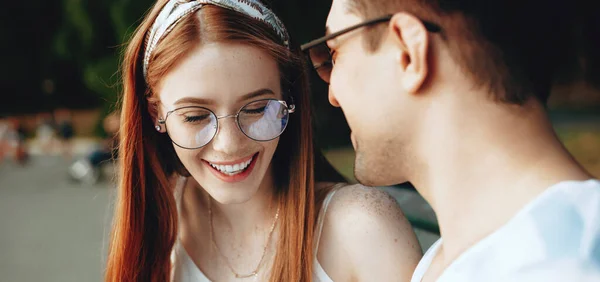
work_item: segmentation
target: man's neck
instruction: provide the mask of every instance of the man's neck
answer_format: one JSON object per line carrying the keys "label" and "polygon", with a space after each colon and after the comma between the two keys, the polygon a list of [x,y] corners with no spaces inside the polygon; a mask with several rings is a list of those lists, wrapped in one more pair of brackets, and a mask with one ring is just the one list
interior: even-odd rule
{"label": "man's neck", "polygon": [[572,158],[554,134],[550,123],[539,105],[534,104],[531,108],[524,109],[508,108],[479,105],[466,115],[464,110],[449,109],[436,109],[441,118],[433,118],[439,131],[429,131],[430,136],[422,136],[420,143],[425,143],[420,154],[427,167],[421,169],[419,175],[413,175],[411,181],[434,209],[438,218],[441,234],[444,239],[440,263],[446,267],[463,252],[486,236],[498,229],[512,218],[517,212],[552,185],[565,180],[583,180],[591,178]]}

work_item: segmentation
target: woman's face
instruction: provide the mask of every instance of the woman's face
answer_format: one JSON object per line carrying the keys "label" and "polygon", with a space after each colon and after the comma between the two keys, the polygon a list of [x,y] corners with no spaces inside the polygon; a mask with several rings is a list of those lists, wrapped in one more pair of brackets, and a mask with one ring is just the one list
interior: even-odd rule
{"label": "woman's face", "polygon": [[[246,136],[237,125],[235,116],[215,119],[209,112],[198,107],[209,109],[218,117],[234,115],[244,106],[251,102],[266,99],[282,99],[279,70],[276,61],[267,53],[255,47],[240,44],[213,43],[202,46],[194,51],[162,80],[158,88],[161,104],[159,108],[159,119],[164,119],[168,112],[179,109],[170,113],[161,131],[167,130],[172,140],[184,147],[193,147],[208,141],[215,131],[214,138],[206,145],[198,149],[185,149],[173,144],[178,157],[194,179],[217,201],[224,204],[243,203],[252,198],[262,186],[272,183],[271,160],[278,144],[279,138],[264,142],[258,142]],[[267,112],[276,105],[266,106],[263,102],[247,108],[244,120],[248,123],[242,127],[264,134],[272,134],[267,127],[257,128],[256,118],[259,112]]]}

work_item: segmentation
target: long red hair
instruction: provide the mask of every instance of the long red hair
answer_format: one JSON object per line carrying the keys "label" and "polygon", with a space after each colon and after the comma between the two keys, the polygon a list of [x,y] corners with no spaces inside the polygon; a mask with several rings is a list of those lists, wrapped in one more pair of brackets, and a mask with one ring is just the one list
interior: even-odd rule
{"label": "long red hair", "polygon": [[[303,57],[297,49],[288,50],[268,25],[236,12],[213,6],[205,6],[196,14],[187,16],[157,45],[149,64],[147,82],[143,76],[142,65],[146,34],[167,0],[159,0],[129,41],[122,64],[123,82],[119,157],[120,176],[105,281],[116,282],[143,281],[169,281],[171,270],[170,256],[177,237],[177,213],[173,190],[173,175],[186,175],[185,169],[179,161],[167,135],[158,133],[154,128],[157,114],[157,98],[153,92],[162,78],[196,48],[208,42],[235,42],[252,45],[267,51],[278,63],[281,73],[282,89],[287,90],[285,99],[294,100],[297,110],[281,138],[273,159],[278,193],[282,202],[280,234],[276,256],[271,271],[271,281],[311,281],[313,257],[313,232],[317,213],[316,208],[323,197],[315,188],[314,181],[343,181],[342,177],[331,167],[314,147],[308,83]],[[320,179],[315,179],[315,166],[319,172]]]}

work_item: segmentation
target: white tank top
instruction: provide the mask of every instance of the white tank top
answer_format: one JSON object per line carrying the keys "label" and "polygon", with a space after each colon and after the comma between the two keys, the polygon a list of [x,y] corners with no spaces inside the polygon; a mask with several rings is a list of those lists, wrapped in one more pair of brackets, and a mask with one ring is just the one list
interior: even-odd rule
{"label": "white tank top", "polygon": [[[211,282],[193,261],[178,240],[175,244],[171,257],[171,260],[173,264],[172,277],[171,282]],[[319,213],[315,234],[315,245],[313,269],[313,281],[316,282],[334,282],[333,281],[324,270],[318,261],[316,256],[317,256],[320,238],[327,208],[336,191],[341,187],[345,185],[344,182],[336,185],[326,197]],[[179,204],[183,187],[186,179],[182,177],[182,178],[177,181],[175,192],[176,200],[179,210]]]}

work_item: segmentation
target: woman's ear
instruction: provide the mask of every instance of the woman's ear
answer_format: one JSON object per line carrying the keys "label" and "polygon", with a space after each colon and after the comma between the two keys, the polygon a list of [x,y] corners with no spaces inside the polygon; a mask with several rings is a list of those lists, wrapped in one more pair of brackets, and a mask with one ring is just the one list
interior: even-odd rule
{"label": "woman's ear", "polygon": [[166,129],[165,120],[161,118],[155,120],[155,129],[160,133],[166,133]]}
{"label": "woman's ear", "polygon": [[148,105],[147,108],[149,114],[153,121],[154,127],[156,131],[162,133],[166,133],[166,126],[165,124],[166,114],[159,99],[151,96],[147,98]]}

